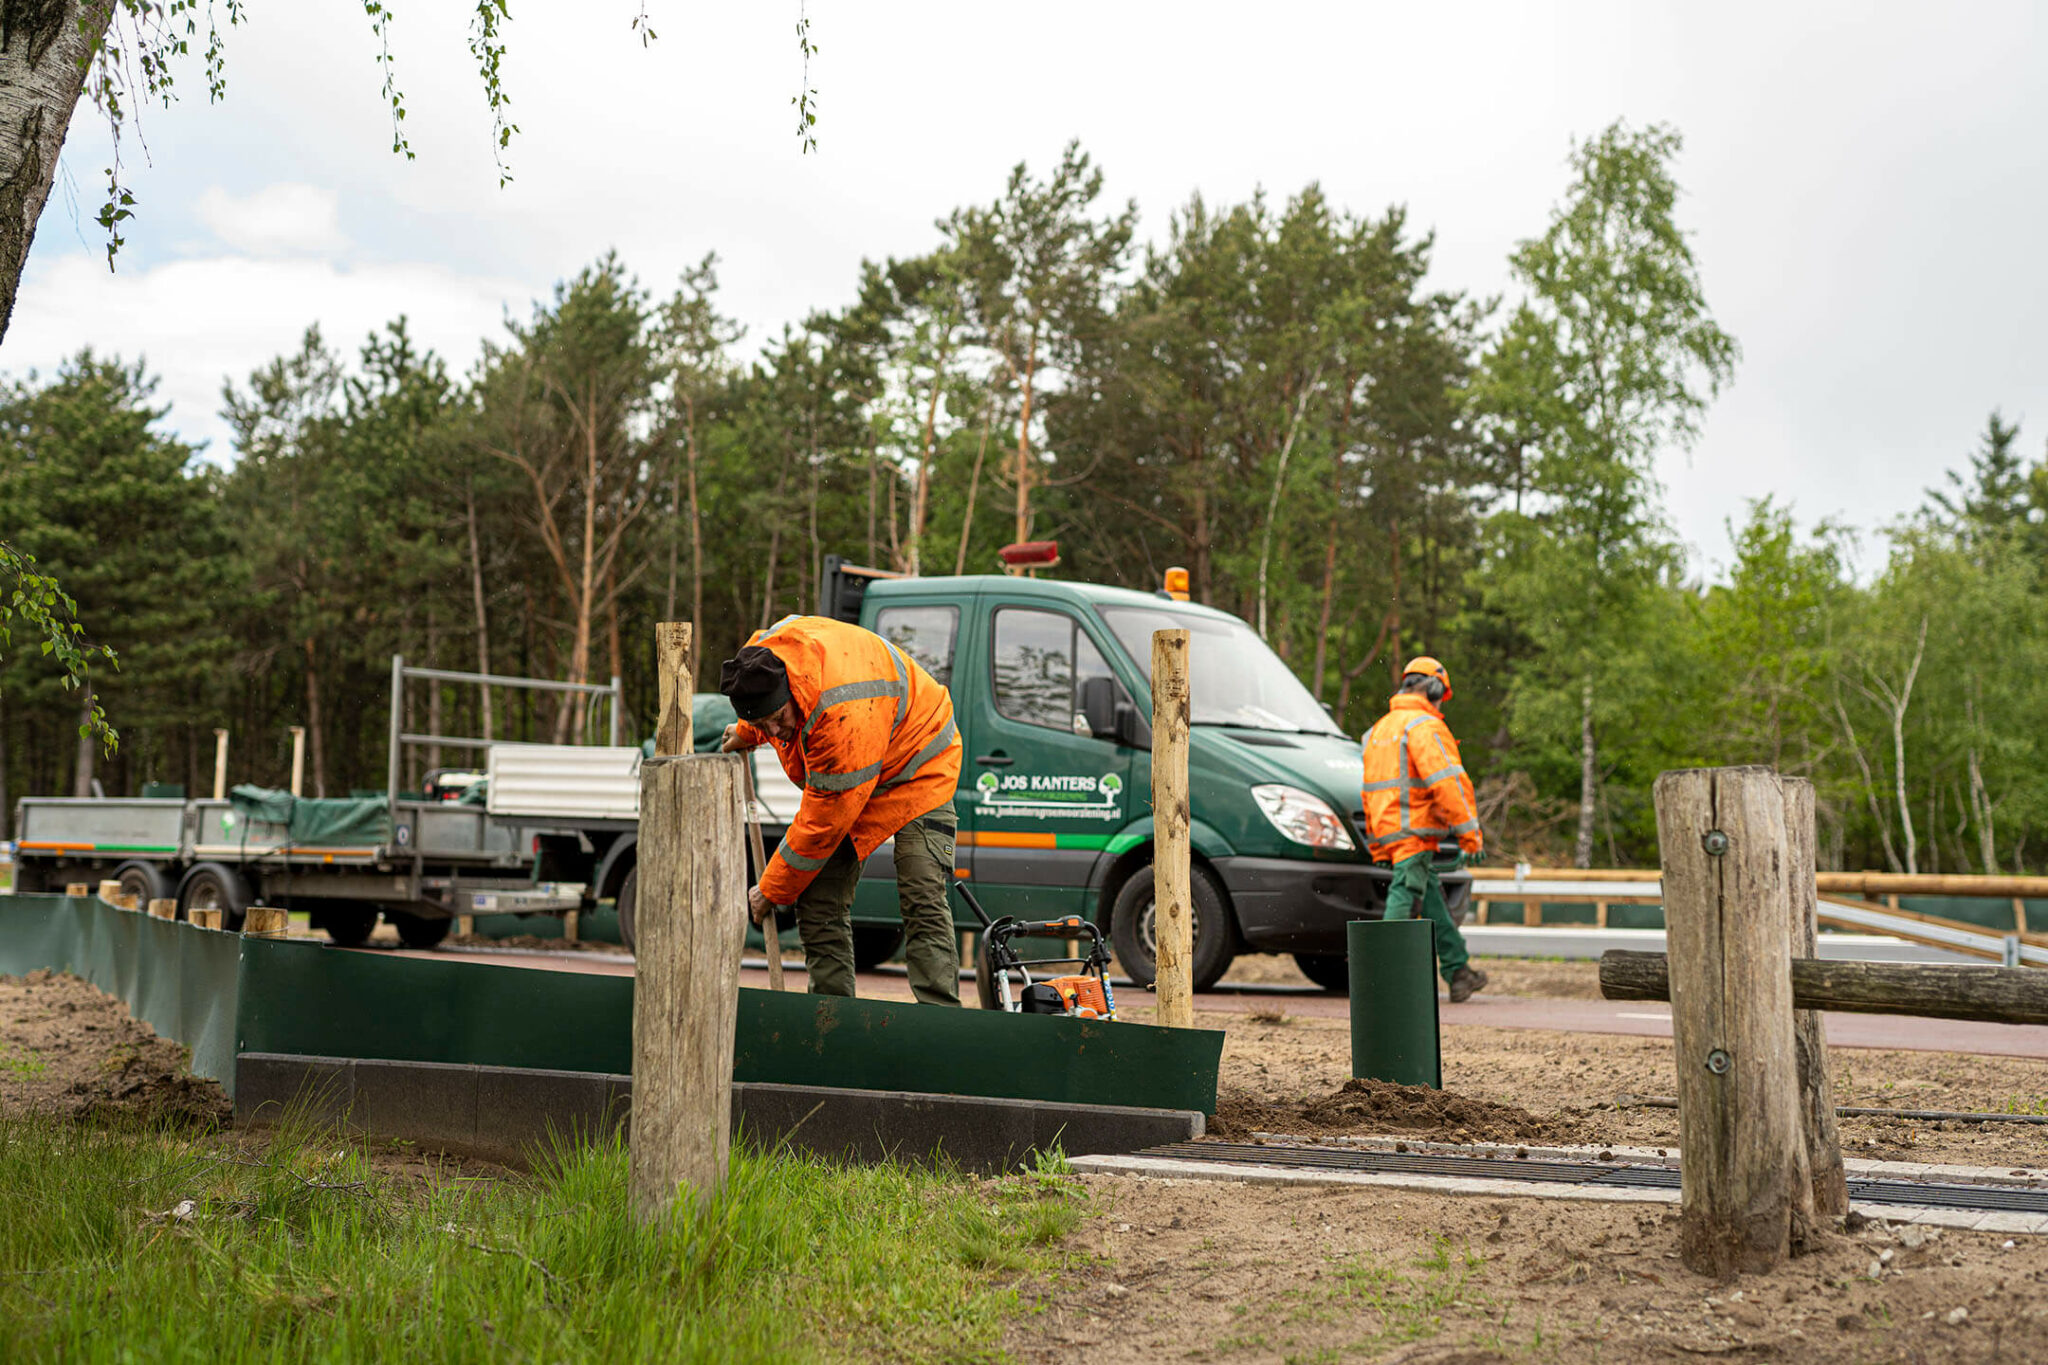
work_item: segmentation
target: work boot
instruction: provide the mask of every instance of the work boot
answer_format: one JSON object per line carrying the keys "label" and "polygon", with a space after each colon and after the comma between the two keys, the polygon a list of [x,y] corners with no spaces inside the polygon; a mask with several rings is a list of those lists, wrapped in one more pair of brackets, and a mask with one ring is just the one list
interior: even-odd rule
{"label": "work boot", "polygon": [[1477,992],[1484,989],[1488,982],[1487,974],[1467,966],[1456,969],[1448,984],[1450,1003],[1463,1003]]}

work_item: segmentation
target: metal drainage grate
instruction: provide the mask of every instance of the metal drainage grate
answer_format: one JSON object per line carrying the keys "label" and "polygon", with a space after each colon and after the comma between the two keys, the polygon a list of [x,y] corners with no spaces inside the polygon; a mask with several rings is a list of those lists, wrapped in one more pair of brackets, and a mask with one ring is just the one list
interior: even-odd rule
{"label": "metal drainage grate", "polygon": [[[1667,1166],[1561,1160],[1550,1158],[1515,1158],[1213,1142],[1185,1142],[1147,1149],[1134,1155],[1153,1158],[1341,1172],[1514,1180],[1607,1188],[1680,1189],[1680,1172]],[[1847,1181],[1850,1198],[1857,1203],[2048,1215],[2048,1191],[2041,1188],[1852,1178]]]}

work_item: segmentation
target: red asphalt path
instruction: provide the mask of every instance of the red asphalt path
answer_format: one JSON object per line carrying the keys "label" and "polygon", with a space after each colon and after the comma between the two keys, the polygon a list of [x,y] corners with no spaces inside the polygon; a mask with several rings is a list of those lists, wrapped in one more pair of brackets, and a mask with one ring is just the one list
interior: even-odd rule
{"label": "red asphalt path", "polygon": [[[2003,1024],[1896,1016],[1826,1012],[1823,1020],[1828,1043],[1841,1047],[1970,1053],[2048,1060],[2048,1026]],[[1448,1026],[1475,1026],[1669,1038],[1672,1031],[1668,1007],[1656,1002],[1539,999],[1482,994],[1463,1004],[1441,1003],[1441,1021]],[[397,956],[460,960],[522,968],[630,976],[633,961],[621,954],[548,952],[528,950],[446,949],[428,951],[394,950]],[[1237,1014],[1278,1009],[1300,1017],[1347,1019],[1349,1002],[1343,997],[1303,991],[1276,990],[1253,993],[1207,993],[1197,998],[1198,1013]],[[864,973],[857,978],[857,993],[868,998],[908,1000],[913,997],[902,974]],[[768,985],[766,967],[748,967],[741,972],[741,984],[762,988]],[[803,989],[802,966],[791,963],[785,972],[785,988]],[[1149,1004],[1149,993],[1125,989],[1125,1004]],[[971,984],[963,981],[963,991],[971,1002]]]}

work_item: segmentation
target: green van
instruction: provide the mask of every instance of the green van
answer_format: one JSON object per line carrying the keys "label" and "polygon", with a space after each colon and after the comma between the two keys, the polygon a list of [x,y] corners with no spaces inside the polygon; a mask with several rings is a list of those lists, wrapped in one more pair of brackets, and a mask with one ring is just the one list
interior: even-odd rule
{"label": "green van", "polygon": [[[959,866],[990,914],[1037,919],[1084,914],[1108,930],[1122,965],[1140,985],[1151,981],[1154,958],[1150,793],[1150,665],[1152,632],[1172,627],[1189,630],[1192,713],[1190,753],[1196,989],[1212,986],[1241,951],[1290,953],[1317,985],[1343,990],[1345,924],[1382,914],[1389,872],[1368,859],[1362,826],[1360,750],[1248,624],[1226,612],[1156,594],[1099,585],[1009,576],[892,577],[827,556],[820,612],[873,629],[914,657],[951,691],[965,747],[959,793]],[[870,945],[897,920],[888,847],[873,856],[854,908],[857,931]],[[1468,900],[1469,876],[1447,871],[1445,892],[1457,916]]]}

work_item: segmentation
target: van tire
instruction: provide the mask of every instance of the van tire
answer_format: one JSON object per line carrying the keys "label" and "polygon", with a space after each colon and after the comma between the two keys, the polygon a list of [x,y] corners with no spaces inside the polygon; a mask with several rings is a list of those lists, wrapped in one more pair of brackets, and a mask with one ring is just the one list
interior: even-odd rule
{"label": "van tire", "polygon": [[1293,957],[1297,966],[1310,981],[1327,992],[1339,995],[1349,995],[1348,955],[1342,953],[1330,954],[1295,953]]}
{"label": "van tire", "polygon": [[217,862],[203,862],[191,868],[181,881],[177,894],[179,918],[188,920],[191,908],[216,908],[222,910],[222,928],[239,933],[243,925],[248,907],[253,903],[254,895],[245,878],[235,869]]}
{"label": "van tire", "polygon": [[[1225,974],[1235,956],[1235,934],[1227,893],[1211,870],[1198,862],[1191,866],[1191,898],[1194,916],[1193,990],[1206,992]],[[1154,955],[1146,940],[1153,900],[1153,875],[1149,861],[1135,869],[1119,888],[1111,914],[1111,941],[1118,960],[1135,985],[1142,988],[1153,984],[1156,974]]]}
{"label": "van tire", "polygon": [[637,896],[637,865],[627,871],[615,897],[615,907],[622,944],[630,954],[635,951],[635,915]]}

